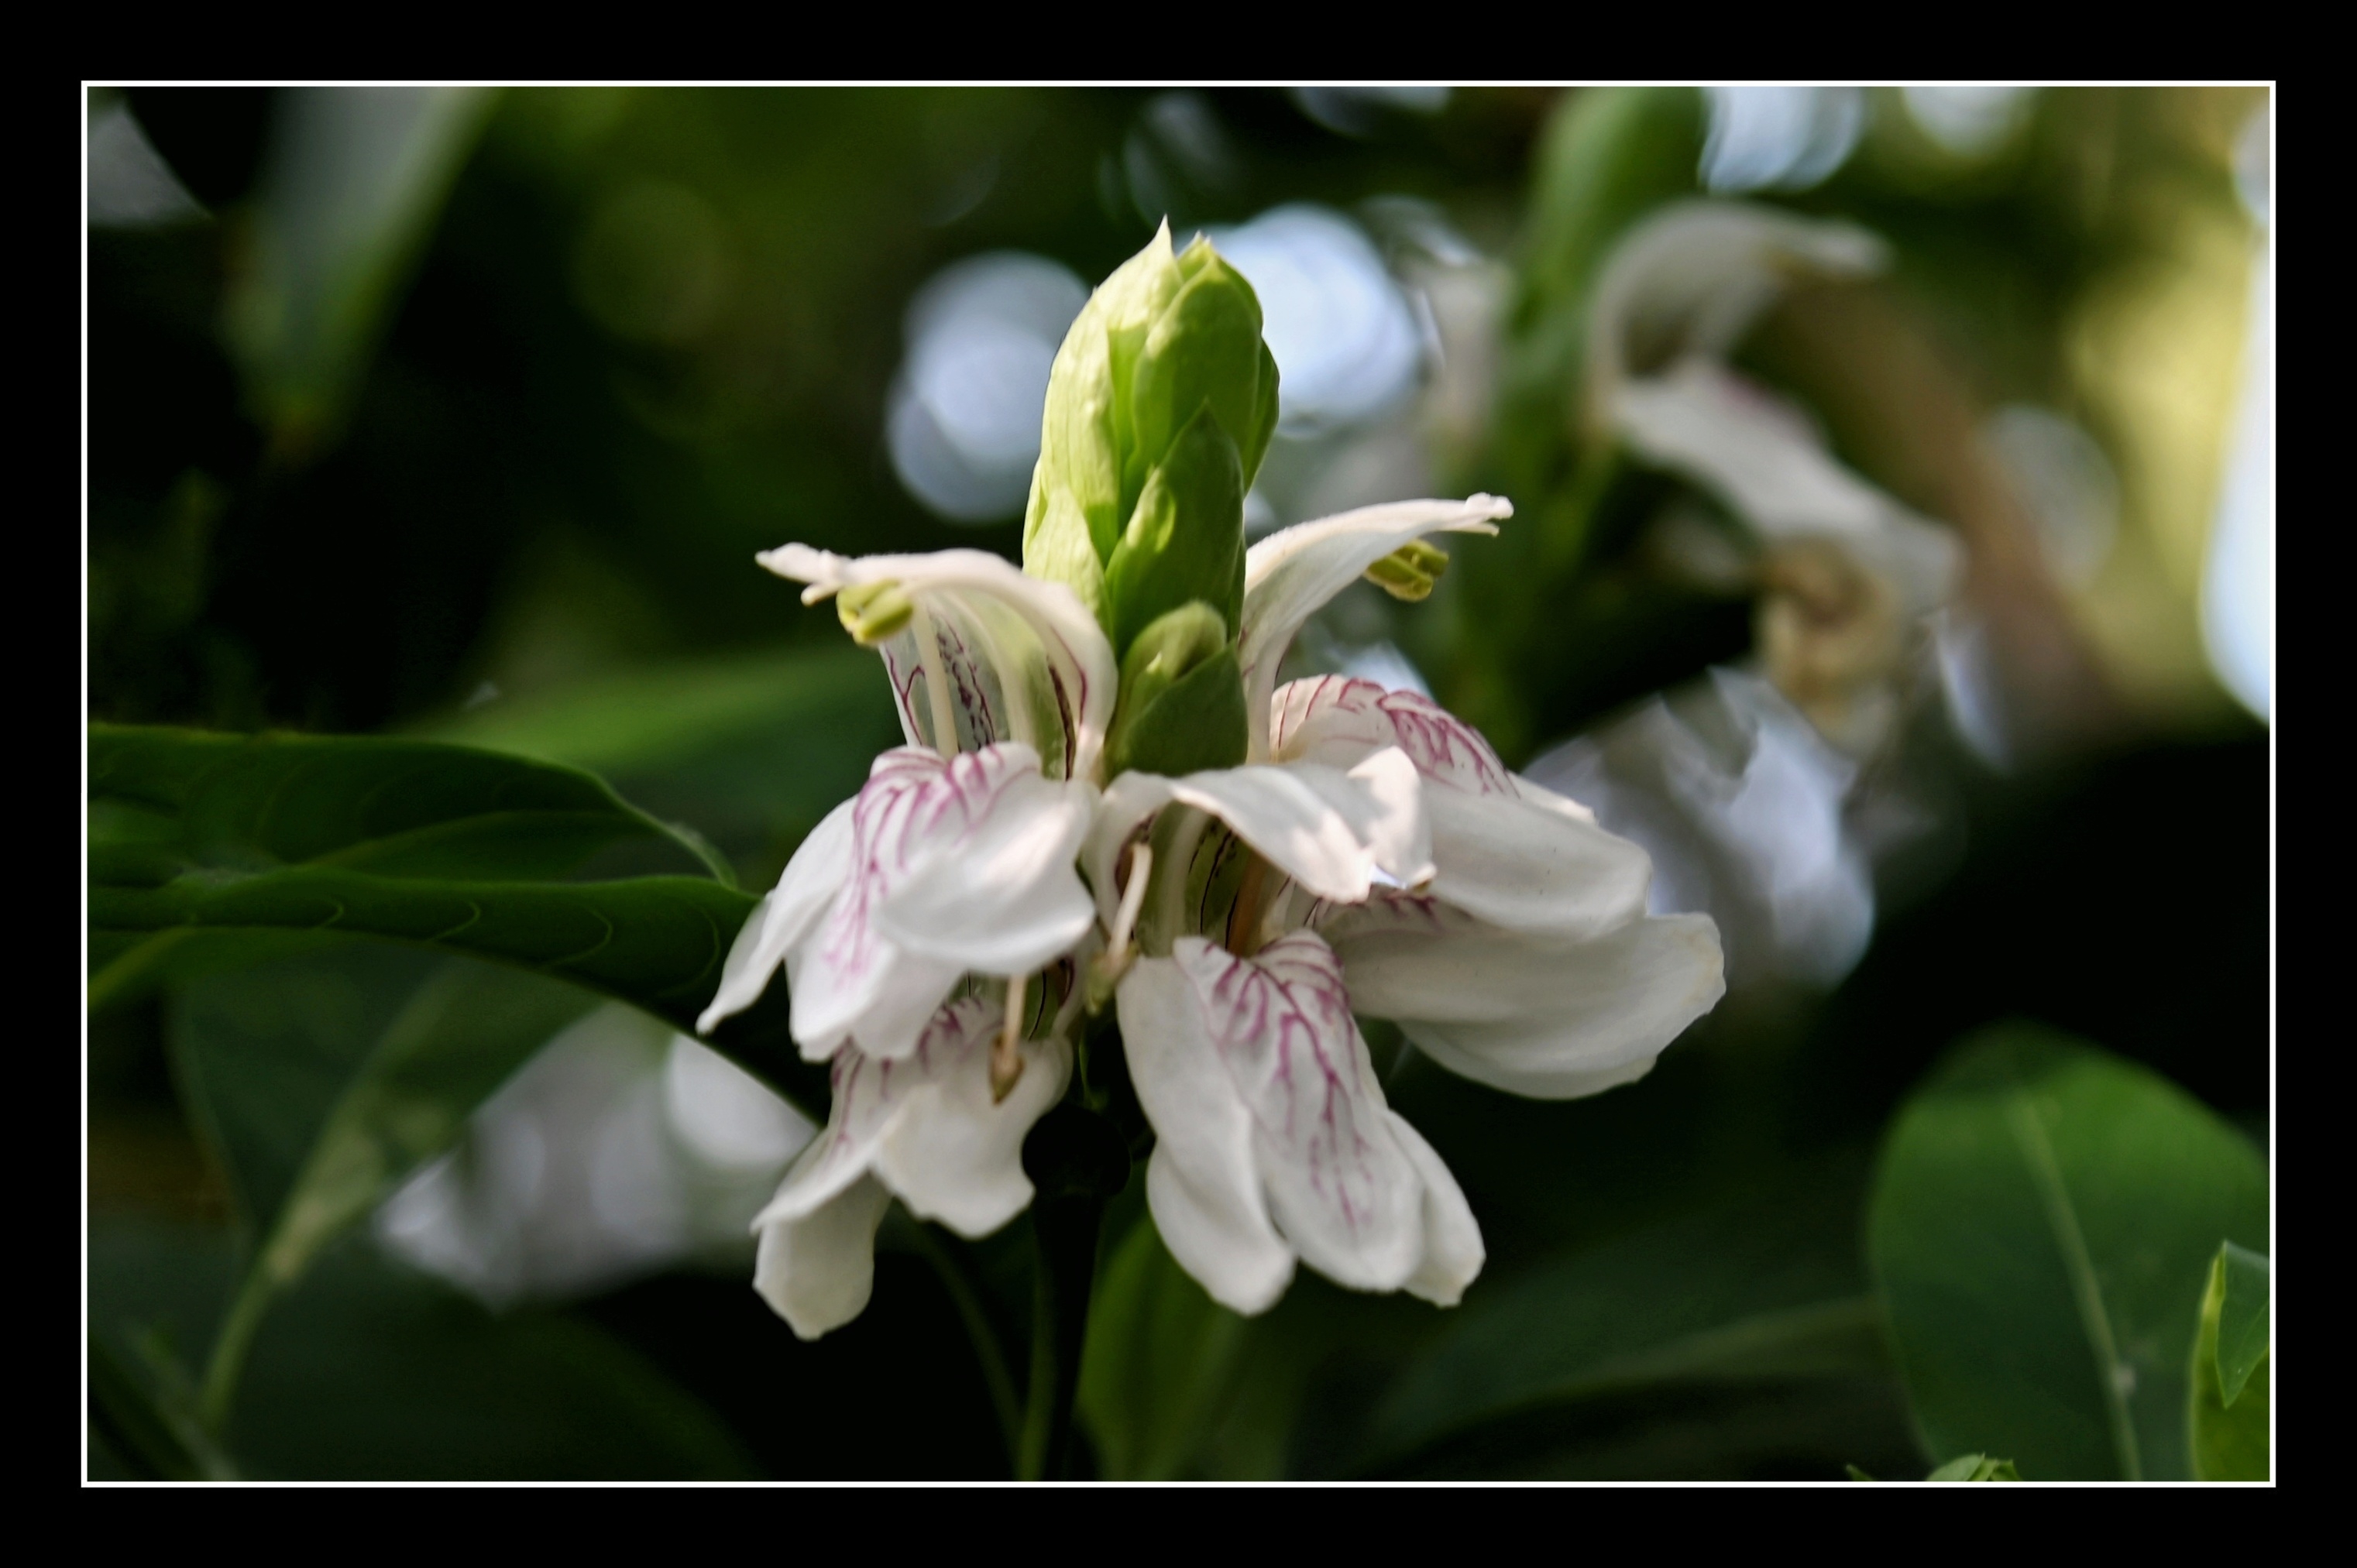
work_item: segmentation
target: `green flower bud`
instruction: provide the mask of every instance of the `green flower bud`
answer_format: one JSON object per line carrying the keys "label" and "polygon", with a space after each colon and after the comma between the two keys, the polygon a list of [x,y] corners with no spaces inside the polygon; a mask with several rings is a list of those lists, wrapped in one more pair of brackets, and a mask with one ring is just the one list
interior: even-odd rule
{"label": "green flower bud", "polygon": [[845,587],[838,595],[835,603],[840,622],[861,647],[874,647],[904,630],[913,617],[914,604],[895,582],[879,582]]}
{"label": "green flower bud", "polygon": [[1444,551],[1424,541],[1414,541],[1375,562],[1365,570],[1364,576],[1397,599],[1408,602],[1419,602],[1429,596],[1437,580],[1445,574],[1449,561]]}
{"label": "green flower bud", "polygon": [[1241,764],[1246,756],[1248,739],[1242,676],[1226,620],[1209,605],[1199,601],[1177,607],[1157,618],[1136,637],[1122,664],[1119,699],[1107,743],[1108,775],[1134,769],[1172,776]]}
{"label": "green flower bud", "polygon": [[1145,627],[1189,602],[1200,601],[1216,612],[1224,626],[1239,626],[1244,586],[1245,550],[1240,521],[1243,490],[1237,450],[1207,405],[1197,412],[1148,476],[1120,541],[1114,548],[1104,572],[1104,619],[1116,655],[1125,655]]}
{"label": "green flower bud", "polygon": [[[1250,285],[1201,239],[1174,255],[1166,226],[1146,247],[1104,281],[1076,319],[1053,363],[1024,537],[1025,571],[1069,585],[1092,609],[1121,653],[1139,628],[1178,605],[1202,598],[1233,628],[1241,604],[1242,501],[1275,430],[1278,375],[1261,335],[1261,310]],[[1233,592],[1225,585],[1232,556],[1237,576]]]}

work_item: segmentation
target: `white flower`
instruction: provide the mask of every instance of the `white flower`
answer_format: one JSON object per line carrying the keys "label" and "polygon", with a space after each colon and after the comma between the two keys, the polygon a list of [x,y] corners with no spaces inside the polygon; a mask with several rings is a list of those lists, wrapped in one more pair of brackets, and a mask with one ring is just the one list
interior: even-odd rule
{"label": "white flower", "polygon": [[[760,557],[773,571],[809,583],[805,601],[862,589],[909,744],[879,756],[866,786],[812,832],[736,940],[702,1031],[754,1003],[782,963],[791,990],[791,1028],[806,1058],[833,1061],[830,1122],[760,1218],[757,1287],[801,1336],[813,1338],[856,1316],[868,1297],[874,1235],[890,1196],[969,1236],[989,1233],[1021,1210],[1032,1196],[1018,1156],[1025,1133],[1062,1092],[1072,1051],[1047,1015],[1049,988],[1027,982],[1080,948],[1093,924],[1093,905],[1073,865],[1097,797],[1092,781],[1116,683],[1110,649],[1068,589],[1025,576],[999,558],[971,551],[849,560],[792,544]],[[997,982],[988,997],[967,993],[976,979]]]}
{"label": "white flower", "polygon": [[1127,774],[1108,787],[1085,855],[1120,979],[1119,1012],[1132,1079],[1158,1138],[1148,1171],[1148,1204],[1171,1253],[1223,1305],[1252,1314],[1281,1295],[1297,1258],[1344,1284],[1454,1303],[1484,1259],[1479,1230],[1456,1183],[1427,1144],[1385,1104],[1352,1014],[1391,1016],[1433,1058],[1475,1079],[1525,1095],[1568,1099],[1633,1079],[1723,992],[1716,929],[1703,917],[1647,918],[1645,855],[1598,828],[1587,811],[1511,775],[1479,735],[1422,696],[1340,677],[1271,687],[1291,635],[1320,603],[1399,546],[1436,530],[1489,531],[1506,505],[1480,496],[1462,505],[1403,502],[1275,534],[1250,552],[1242,639],[1254,762],[1174,779]]}
{"label": "white flower", "polygon": [[1876,748],[1896,717],[1892,686],[1909,662],[1924,622],[1956,593],[1963,561],[1953,535],[1881,492],[1835,459],[1805,413],[1728,368],[1724,358],[1795,276],[1862,277],[1882,269],[1886,248],[1865,231],[1743,203],[1696,199],[1667,206],[1634,228],[1608,258],[1590,304],[1585,400],[1590,424],[1654,465],[1679,473],[1718,499],[1758,540],[1762,598],[1758,640],[1770,677],[1827,736],[1857,754]]}
{"label": "white flower", "polygon": [[1578,806],[1509,774],[1481,737],[1422,695],[1339,677],[1275,686],[1286,648],[1311,613],[1363,574],[1396,583],[1438,560],[1416,541],[1437,532],[1493,532],[1508,504],[1482,496],[1374,507],[1275,534],[1250,551],[1237,650],[1250,733],[1245,764],[1173,779],[1133,771],[1103,781],[1103,746],[1116,692],[1113,650],[1072,594],[973,551],[849,560],[791,545],[761,559],[818,597],[841,594],[845,625],[884,654],[909,744],[879,757],[866,787],[813,831],[737,940],[704,1028],[752,1004],[782,964],[792,990],[791,1029],[806,1057],[833,1062],[830,1122],[761,1216],[757,1286],[801,1335],[815,1337],[861,1311],[872,1283],[872,1238],[890,1198],[971,1236],[996,1230],[1031,1200],[1019,1154],[1028,1130],[1064,1092],[1080,1009],[1114,983],[1132,1080],[1158,1140],[1148,1173],[1148,1202],[1172,1253],[1223,1304],[1254,1313],[1280,1295],[1298,1258],[1346,1285],[1456,1301],[1484,1259],[1478,1225],[1439,1157],[1384,1101],[1352,1012],[1391,1016],[1433,1058],[1480,1081],[1529,1096],[1571,1098],[1633,1079],[1722,990],[1717,934],[1704,917],[1647,918],[1648,860]]}

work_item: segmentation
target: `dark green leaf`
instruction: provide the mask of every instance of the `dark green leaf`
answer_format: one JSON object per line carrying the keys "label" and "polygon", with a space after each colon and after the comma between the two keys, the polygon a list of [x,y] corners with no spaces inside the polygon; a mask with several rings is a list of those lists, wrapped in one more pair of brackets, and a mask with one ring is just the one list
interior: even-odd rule
{"label": "dark green leaf", "polygon": [[[660,865],[725,867],[706,861],[700,847],[619,800],[601,780],[574,769],[437,743],[355,737],[247,736],[94,725],[90,731],[91,875],[93,907],[119,895],[228,888],[248,879],[307,869],[411,882],[562,877],[597,855],[634,853]],[[204,922],[147,916],[119,922],[93,918],[90,999],[93,1008],[127,998],[170,972],[194,972],[287,949],[287,932],[315,930],[320,922],[243,922],[274,934],[266,944],[196,929]]]}
{"label": "dark green leaf", "polygon": [[1570,1255],[1516,1281],[1473,1292],[1430,1348],[1407,1367],[1371,1423],[1371,1451],[1397,1457],[1485,1422],[1647,1386],[1886,1378],[1888,1364],[1873,1305],[1865,1298],[1852,1230],[1837,1195],[1853,1189],[1844,1183],[1822,1192],[1809,1187],[1681,1219]]}
{"label": "dark green leaf", "polygon": [[2265,1480],[2269,1478],[2271,1379],[2267,1334],[2268,1259],[2229,1242],[2224,1243],[2212,1262],[2190,1371],[2190,1433],[2196,1477],[2204,1480]]}
{"label": "dark green leaf", "polygon": [[207,1391],[215,1404],[227,1402],[249,1340],[272,1298],[299,1279],[319,1250],[364,1216],[407,1174],[450,1145],[475,1108],[549,1038],[596,1004],[588,992],[527,972],[371,944],[348,945],[192,983],[173,999],[171,1038],[181,1084],[235,1196],[253,1248],[224,1338],[214,1348]]}
{"label": "dark green leaf", "polygon": [[2162,1079],[2098,1050],[2029,1025],[1989,1029],[1967,1043],[1900,1112],[1884,1150],[1869,1211],[1869,1249],[1916,1418],[1931,1453],[2008,1453],[2032,1478],[2190,1478],[2185,1411],[2204,1269],[2221,1236],[2263,1239],[2267,1217],[2266,1167],[2243,1136]]}

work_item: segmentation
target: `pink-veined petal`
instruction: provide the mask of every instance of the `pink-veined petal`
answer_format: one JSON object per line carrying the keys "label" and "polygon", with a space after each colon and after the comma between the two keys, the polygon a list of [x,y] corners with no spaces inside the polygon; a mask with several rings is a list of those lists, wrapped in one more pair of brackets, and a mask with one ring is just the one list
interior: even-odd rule
{"label": "pink-veined petal", "polygon": [[1117,994],[1126,1062],[1140,1100],[1157,1133],[1147,1173],[1147,1200],[1158,1231],[1175,1260],[1219,1303],[1247,1316],[1265,1310],[1281,1296],[1295,1272],[1294,1251],[1276,1232],[1262,1192],[1252,1115],[1225,1065],[1209,1040],[1192,983],[1173,959],[1143,959],[1122,980]]}
{"label": "pink-veined petal", "polygon": [[[974,550],[847,558],[795,543],[758,556],[764,567],[806,585],[806,604],[853,585],[894,582],[927,613],[952,690],[943,700],[963,749],[978,739],[1019,740],[1049,759],[1047,772],[1062,779],[1093,778],[1116,696],[1117,671],[1112,651],[1093,617],[1065,585],[1027,576],[998,556]],[[913,746],[935,744],[932,694],[923,689],[925,660],[912,630],[888,643],[888,660],[906,733]]]}
{"label": "pink-veined petal", "polygon": [[[911,746],[880,755],[852,809],[852,853],[844,886],[821,924],[788,953],[794,1035],[806,1055],[821,1060],[849,1038],[871,1057],[905,1057],[934,1008],[978,955],[1007,961],[1009,974],[1038,966],[1063,950],[1088,926],[1089,902],[1067,853],[1060,862],[1038,858],[1040,835],[1052,846],[1071,835],[1072,790],[1040,779],[1036,753],[1021,743],[1006,743],[946,759]],[[943,905],[944,891],[955,893],[959,873],[944,866],[975,854],[1023,859],[1029,880],[991,890],[988,915],[1003,922],[996,936],[977,938],[968,912]]]}
{"label": "pink-veined petal", "polygon": [[1706,916],[1641,918],[1587,940],[1499,929],[1430,898],[1387,896],[1358,908],[1332,911],[1319,928],[1340,956],[1355,1005],[1369,1015],[1392,1018],[1433,1058],[1478,1082],[1536,1099],[1575,1098],[1641,1077],[1663,1049],[1724,994],[1723,960],[1716,927]]}
{"label": "pink-veined petal", "polygon": [[1414,500],[1374,506],[1283,530],[1255,543],[1247,553],[1245,595],[1238,652],[1244,678],[1252,759],[1264,761],[1271,755],[1267,725],[1278,668],[1292,639],[1309,617],[1383,556],[1426,534],[1440,532],[1495,533],[1495,521],[1512,515],[1509,501],[1479,493],[1461,501]]}
{"label": "pink-veined petal", "polygon": [[1085,782],[1057,782],[1034,775],[1009,779],[986,815],[963,837],[954,853],[939,854],[884,898],[876,917],[878,930],[902,946],[957,963],[970,972],[998,975],[1028,974],[1064,953],[1086,932],[1094,918],[1092,899],[1075,870],[1075,857],[1091,823],[1096,791]]}
{"label": "pink-veined petal", "polygon": [[[1132,1047],[1132,1077],[1173,1170],[1159,1188],[1195,1198],[1174,1212],[1173,1254],[1222,1299],[1265,1305],[1285,1283],[1236,1164],[1245,1141],[1229,1096],[1249,1120],[1249,1151],[1268,1226],[1296,1255],[1339,1283],[1362,1290],[1392,1290],[1427,1275],[1441,1294],[1465,1261],[1462,1194],[1430,1191],[1422,1152],[1405,1146],[1381,1093],[1333,951],[1315,935],[1299,931],[1275,941],[1247,961],[1195,938],[1179,940],[1169,961],[1145,961],[1123,984],[1125,1041],[1144,1030],[1145,1050]],[[1427,1208],[1442,1221],[1439,1233],[1427,1230]],[[1158,1190],[1149,1174],[1149,1202]]]}
{"label": "pink-veined petal", "polygon": [[1651,862],[1640,847],[1598,827],[1587,809],[1510,774],[1479,733],[1418,693],[1386,690],[1366,680],[1330,676],[1290,682],[1275,694],[1273,728],[1277,756],[1346,767],[1381,748],[1411,759],[1427,788],[1422,792],[1436,872],[1427,890],[1434,897],[1500,927],[1584,937],[1614,928],[1644,912]]}
{"label": "pink-veined petal", "polygon": [[843,888],[852,859],[854,800],[841,803],[802,842],[775,887],[752,912],[732,945],[716,994],[696,1021],[698,1033],[707,1033],[721,1020],[745,1009],[758,1000],[789,951],[808,934]]}
{"label": "pink-veined petal", "polygon": [[992,1100],[988,1058],[1005,1017],[1000,999],[967,994],[934,1011],[907,1058],[880,1059],[849,1045],[837,1053],[830,1068],[831,1100],[828,1123],[798,1160],[776,1196],[755,1221],[757,1227],[813,1213],[865,1175],[875,1174],[920,1217],[941,1219],[968,1235],[994,1230],[1028,1204],[1033,1188],[1020,1168],[1020,1144],[1030,1125],[1060,1097],[1071,1069],[1071,1047],[1061,1040],[1027,1040],[1021,1047],[1026,1069],[1004,1102]]}

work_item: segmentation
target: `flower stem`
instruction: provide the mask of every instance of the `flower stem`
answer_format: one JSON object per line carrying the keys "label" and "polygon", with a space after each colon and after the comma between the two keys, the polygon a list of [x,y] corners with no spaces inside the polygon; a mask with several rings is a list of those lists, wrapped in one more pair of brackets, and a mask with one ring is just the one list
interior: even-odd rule
{"label": "flower stem", "polygon": [[1126,1184],[1131,1167],[1128,1148],[1110,1120],[1069,1099],[1040,1119],[1026,1140],[1022,1160],[1036,1189],[1031,1209],[1036,1247],[1033,1332],[1027,1402],[1015,1467],[1018,1480],[1065,1479],[1073,1447],[1073,1414],[1105,1201]]}
{"label": "flower stem", "polygon": [[1024,1480],[1063,1479],[1070,1466],[1074,1404],[1094,1273],[1098,1233],[1105,1200],[1092,1193],[1066,1193],[1037,1197],[1033,1207],[1033,1224],[1038,1251],[1034,1292],[1033,1337],[1028,1402],[1017,1455],[1017,1477]]}

